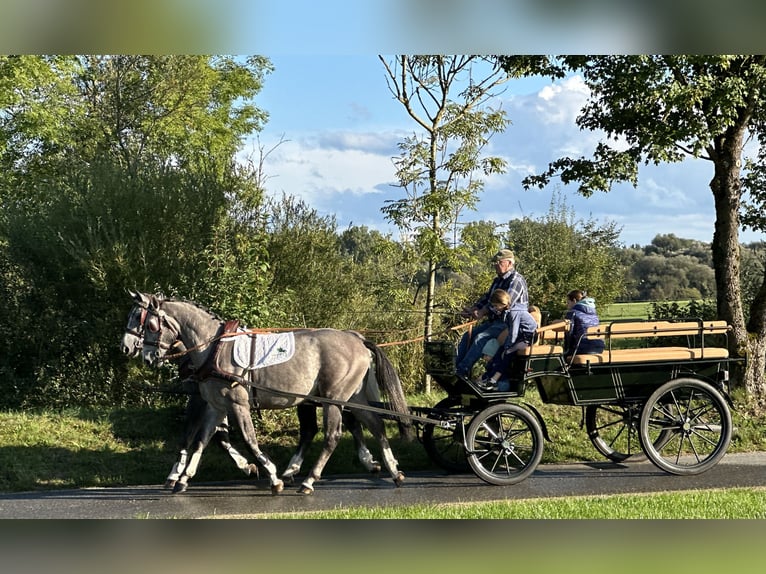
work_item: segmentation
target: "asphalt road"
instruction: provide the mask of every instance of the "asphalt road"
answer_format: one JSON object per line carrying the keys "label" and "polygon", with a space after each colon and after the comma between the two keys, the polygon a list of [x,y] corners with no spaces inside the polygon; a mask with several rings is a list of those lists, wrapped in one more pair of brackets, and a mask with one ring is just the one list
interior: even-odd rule
{"label": "asphalt road", "polygon": [[280,496],[271,495],[267,482],[261,479],[219,483],[192,483],[185,494],[172,495],[158,485],[117,488],[98,488],[5,494],[0,495],[0,519],[95,519],[248,517],[279,513],[321,510],[345,507],[381,507],[412,504],[546,498],[578,495],[634,493],[740,487],[766,486],[766,452],[760,453],[728,454],[714,467],[703,474],[685,477],[669,475],[648,462],[619,465],[606,462],[557,465],[540,465],[532,476],[518,484],[506,487],[488,485],[472,474],[458,475],[431,473],[409,473],[402,487],[396,488],[387,476],[374,477],[363,475],[326,477],[317,483],[314,495],[306,496],[297,493],[297,486],[288,486]]}

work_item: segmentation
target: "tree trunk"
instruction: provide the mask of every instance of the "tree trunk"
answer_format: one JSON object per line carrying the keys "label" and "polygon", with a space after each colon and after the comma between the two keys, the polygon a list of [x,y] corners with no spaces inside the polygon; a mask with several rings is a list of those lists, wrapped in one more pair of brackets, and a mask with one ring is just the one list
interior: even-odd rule
{"label": "tree trunk", "polygon": [[[762,283],[751,305],[750,316],[747,326],[747,331],[749,335],[747,360],[751,363],[751,368],[754,373],[766,373],[766,270],[765,268]],[[757,412],[763,412],[766,408],[766,386],[756,377],[746,379],[746,391],[750,400]]]}
{"label": "tree trunk", "polygon": [[766,370],[766,335],[760,334],[756,334],[748,340],[748,364],[746,369],[745,384],[745,388],[751,407],[756,414],[763,413],[766,409],[766,387],[763,374]]}
{"label": "tree trunk", "polygon": [[766,380],[764,374],[764,348],[766,344],[766,331],[761,323],[758,331],[750,335],[745,324],[741,295],[739,229],[739,208],[741,196],[740,173],[740,162],[744,131],[743,127],[731,129],[715,141],[712,156],[716,173],[710,183],[714,198],[716,215],[715,230],[713,237],[712,250],[717,292],[717,309],[719,318],[727,320],[733,326],[733,333],[729,340],[729,349],[732,356],[748,358],[744,369],[734,369],[732,373],[733,385],[744,387],[755,404],[766,395]]}
{"label": "tree trunk", "polygon": [[[424,332],[424,341],[430,341],[432,336],[433,322],[433,313],[435,294],[435,285],[436,263],[432,258],[428,263],[428,280],[425,311]],[[424,373],[423,385],[425,393],[430,394],[431,390],[431,377],[426,373]]]}

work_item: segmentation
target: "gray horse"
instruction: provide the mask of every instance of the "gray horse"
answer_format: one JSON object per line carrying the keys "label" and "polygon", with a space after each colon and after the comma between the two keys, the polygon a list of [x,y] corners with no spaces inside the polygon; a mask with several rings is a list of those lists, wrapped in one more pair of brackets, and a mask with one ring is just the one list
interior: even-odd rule
{"label": "gray horse", "polygon": [[[185,427],[179,442],[179,457],[165,481],[165,488],[174,488],[188,460],[188,452],[198,439],[206,409],[211,408],[201,396],[199,389],[199,381],[190,366],[188,357],[184,356],[185,348],[180,339],[171,350],[175,355],[179,355],[180,359],[176,361],[182,381],[183,390],[188,396],[185,412]],[[319,430],[316,418],[317,405],[305,402],[297,405],[297,413],[299,424],[299,443],[285,470],[282,474],[282,479],[291,483],[300,471],[306,452]],[[121,350],[130,358],[139,357],[143,346],[144,326],[150,301],[147,295],[130,291],[135,303],[128,314],[127,325],[121,343]],[[369,472],[376,474],[380,472],[381,466],[366,446],[361,426],[350,411],[343,411],[343,421],[355,439],[356,451],[360,462]],[[238,468],[248,475],[257,474],[257,466],[249,461],[232,445],[229,433],[228,419],[226,416],[214,433],[215,442],[228,454]],[[374,368],[369,369],[365,382],[365,390],[369,401],[380,403],[380,398]]]}
{"label": "gray horse", "polygon": [[259,448],[250,416],[250,394],[247,387],[253,390],[258,407],[268,409],[289,408],[307,401],[323,404],[324,440],[323,451],[298,492],[307,494],[313,492],[313,485],[319,478],[341,435],[342,408],[348,408],[380,443],[384,464],[398,487],[404,479],[388,443],[383,422],[378,413],[370,409],[363,382],[370,365],[370,351],[374,354],[378,378],[391,407],[390,414],[399,414],[400,427],[406,439],[413,437],[409,412],[399,378],[381,349],[355,332],[326,329],[293,331],[291,337],[295,353],[289,360],[257,368],[243,367],[234,360],[234,342],[238,335],[224,333],[225,322],[208,311],[190,302],[148,296],[150,303],[147,309],[146,326],[142,355],[146,364],[155,365],[174,356],[168,351],[180,339],[197,373],[208,373],[200,385],[200,393],[210,407],[205,413],[202,432],[173,491],[183,491],[196,471],[201,456],[216,427],[229,412],[233,414],[247,443],[268,474],[273,494],[283,490],[283,482],[277,476],[275,466]]}

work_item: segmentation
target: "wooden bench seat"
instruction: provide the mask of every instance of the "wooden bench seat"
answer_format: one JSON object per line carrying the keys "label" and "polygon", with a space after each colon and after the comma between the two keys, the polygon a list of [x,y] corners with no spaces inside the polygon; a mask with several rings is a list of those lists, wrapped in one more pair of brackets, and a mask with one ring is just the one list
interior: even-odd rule
{"label": "wooden bench seat", "polygon": [[669,321],[642,321],[640,322],[612,322],[589,328],[586,335],[588,339],[625,338],[671,336],[700,336],[718,334],[726,334],[730,328],[725,321],[687,322],[674,323]]}
{"label": "wooden bench seat", "polygon": [[669,361],[703,359],[725,359],[729,357],[728,349],[715,347],[696,348],[678,347],[649,347],[645,348],[607,350],[599,354],[578,354],[572,357],[571,361],[572,365],[600,364],[630,362]]}
{"label": "wooden bench seat", "polygon": [[523,356],[558,355],[563,355],[564,351],[563,344],[564,336],[568,328],[568,321],[560,321],[541,327],[539,327],[536,332],[533,344],[525,349],[519,350],[518,355]]}
{"label": "wooden bench seat", "polygon": [[[607,348],[600,354],[577,354],[569,360],[572,365],[590,365],[630,362],[672,361],[703,359],[725,359],[729,357],[728,348],[704,346],[704,335],[717,335],[726,334],[730,328],[725,321],[695,321],[686,322],[654,321],[643,321],[639,322],[612,322],[589,328],[586,333],[586,338],[604,340]],[[691,339],[687,347],[677,346],[649,347],[618,349],[612,349],[612,339],[644,339],[656,337],[676,337],[683,336]]]}
{"label": "wooden bench seat", "polygon": [[563,354],[564,351],[563,346],[550,344],[535,344],[524,349],[518,351],[518,356],[536,356],[540,355]]}

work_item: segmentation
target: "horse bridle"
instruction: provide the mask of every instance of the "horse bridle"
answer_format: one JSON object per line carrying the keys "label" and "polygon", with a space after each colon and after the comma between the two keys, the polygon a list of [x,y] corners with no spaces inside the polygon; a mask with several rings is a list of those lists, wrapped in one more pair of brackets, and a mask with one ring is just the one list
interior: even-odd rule
{"label": "horse bridle", "polygon": [[[158,348],[166,352],[173,348],[180,338],[180,328],[171,317],[168,316],[159,306],[155,307],[151,302],[142,313],[142,326],[145,332],[156,334],[157,338],[156,343],[147,341],[144,332],[143,341],[145,346]],[[163,341],[163,324],[173,335],[172,343],[167,343]]]}
{"label": "horse bridle", "polygon": [[[140,307],[141,311],[137,328],[126,328],[125,333],[132,335],[140,341],[139,348],[146,346],[166,351],[161,360],[172,360],[181,358],[193,351],[201,349],[225,337],[234,335],[230,333],[222,333],[190,349],[186,348],[180,337],[180,327],[174,319],[163,311],[160,307],[162,300],[158,301],[156,305],[152,302],[148,303],[136,299],[134,306]],[[162,328],[164,324],[175,336],[170,344],[162,341]],[[146,344],[146,330],[157,335],[157,341]],[[175,350],[171,355],[167,352]]]}
{"label": "horse bridle", "polygon": [[[140,340],[141,346],[143,345],[144,333],[145,329],[144,326],[148,311],[148,305],[142,302],[136,301],[133,307],[139,307],[141,310],[137,328],[126,328],[125,333],[133,336]],[[134,316],[134,311],[131,309],[130,317]]]}

